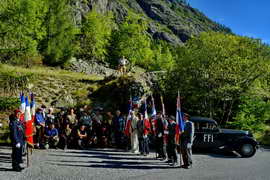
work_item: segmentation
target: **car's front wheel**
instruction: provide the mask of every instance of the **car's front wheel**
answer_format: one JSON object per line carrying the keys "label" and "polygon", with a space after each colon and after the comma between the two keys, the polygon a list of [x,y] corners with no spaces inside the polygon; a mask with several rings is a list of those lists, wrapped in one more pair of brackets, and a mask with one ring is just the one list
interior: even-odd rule
{"label": "car's front wheel", "polygon": [[245,143],[241,145],[238,152],[241,156],[246,158],[248,157],[252,157],[256,152],[256,147],[254,145],[247,143]]}

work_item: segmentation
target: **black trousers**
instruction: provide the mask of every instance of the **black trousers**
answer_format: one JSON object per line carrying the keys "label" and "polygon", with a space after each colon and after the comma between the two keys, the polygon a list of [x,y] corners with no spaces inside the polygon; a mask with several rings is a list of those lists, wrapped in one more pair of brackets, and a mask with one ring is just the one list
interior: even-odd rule
{"label": "black trousers", "polygon": [[60,148],[64,148],[63,149],[67,147],[69,144],[69,137],[65,135],[61,135],[59,140],[59,144],[58,144]]}
{"label": "black trousers", "polygon": [[115,134],[115,139],[116,143],[115,141],[117,147],[120,148],[122,148],[126,145],[122,144],[124,143],[124,134],[121,132],[117,131]]}
{"label": "black trousers", "polygon": [[164,148],[163,137],[156,137],[156,151],[159,157],[165,158],[166,156],[164,150]]}
{"label": "black trousers", "polygon": [[11,154],[12,158],[12,167],[14,168],[18,168],[20,163],[22,162],[22,145],[20,148],[12,147],[12,156]]}
{"label": "black trousers", "polygon": [[184,166],[188,166],[192,165],[192,150],[191,148],[187,148],[182,146],[181,151],[182,156],[183,160]]}
{"label": "black trousers", "polygon": [[140,139],[139,137],[139,151],[143,154],[149,154],[149,138],[148,137],[146,138],[141,137]]}
{"label": "black trousers", "polygon": [[168,143],[167,148],[167,152],[168,158],[172,160],[172,162],[177,162],[176,146],[175,144],[174,144]]}
{"label": "black trousers", "polygon": [[42,126],[37,126],[36,129],[36,143],[39,143],[39,145],[42,145],[44,141],[43,140],[45,139],[43,139],[45,128]]}

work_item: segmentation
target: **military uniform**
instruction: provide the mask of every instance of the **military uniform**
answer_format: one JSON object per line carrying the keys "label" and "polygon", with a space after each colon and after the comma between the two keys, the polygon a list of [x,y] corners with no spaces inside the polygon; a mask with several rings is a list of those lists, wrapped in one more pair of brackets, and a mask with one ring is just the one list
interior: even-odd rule
{"label": "military uniform", "polygon": [[[15,171],[21,171],[22,169],[19,164],[22,163],[22,149],[23,145],[25,142],[24,129],[22,124],[19,120],[15,115],[12,115],[9,117],[10,121],[9,127],[10,129],[10,137],[12,145],[12,166]],[[20,111],[18,111],[14,113],[18,113]]]}
{"label": "military uniform", "polygon": [[190,121],[186,121],[185,124],[184,132],[181,135],[181,152],[183,159],[184,164],[183,166],[184,168],[188,168],[192,166],[192,147],[194,136],[194,126],[193,122]]}

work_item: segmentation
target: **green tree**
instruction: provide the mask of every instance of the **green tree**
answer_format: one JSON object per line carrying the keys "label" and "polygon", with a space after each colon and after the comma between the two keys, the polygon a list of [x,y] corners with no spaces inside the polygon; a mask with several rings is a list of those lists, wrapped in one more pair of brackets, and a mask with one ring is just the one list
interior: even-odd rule
{"label": "green tree", "polygon": [[200,36],[190,39],[185,46],[178,49],[178,55],[175,68],[168,74],[167,85],[168,93],[175,96],[177,89],[180,89],[181,93],[184,97],[184,106],[194,114],[217,118],[222,123],[230,121],[235,114],[239,101],[239,97],[248,90],[254,81],[265,76],[269,73],[269,48],[263,44],[258,40],[234,35],[211,32],[209,33],[202,33]]}
{"label": "green tree", "polygon": [[81,50],[81,54],[89,58],[95,58],[101,60],[105,60],[105,59],[108,54],[108,49],[110,42],[111,35],[112,29],[114,26],[113,19],[113,15],[110,13],[104,15],[100,13],[99,13],[95,10],[91,10],[93,11],[89,12],[84,22],[83,23],[81,31],[82,33],[81,44],[80,46]]}
{"label": "green tree", "polygon": [[148,27],[147,23],[143,18],[138,15],[132,14],[128,15],[125,20],[119,27],[119,30],[113,33],[113,39],[111,44],[112,48],[112,58],[117,59],[123,56],[124,56],[130,60],[130,61],[133,65],[135,64],[143,67],[148,69],[151,64],[152,64],[153,58],[153,52],[151,48],[151,41],[150,37],[146,34],[147,27]]}
{"label": "green tree", "polygon": [[152,48],[154,56],[153,58],[152,65],[148,68],[151,70],[155,70],[153,71],[160,70],[168,70],[172,69],[175,63],[174,56],[174,55],[169,44],[163,41],[153,41],[152,46],[153,46]]}
{"label": "green tree", "polygon": [[45,58],[43,63],[50,65],[61,65],[68,61],[72,57],[74,53],[75,47],[75,37],[76,33],[78,33],[72,18],[71,9],[70,5],[68,0],[47,0],[48,11],[45,20],[44,24],[47,33],[41,44],[40,48]]}
{"label": "green tree", "polygon": [[2,0],[0,7],[0,54],[1,61],[7,62],[11,60],[22,59],[17,63],[21,63],[30,58],[38,54],[37,47],[39,41],[43,38],[46,33],[42,26],[42,19],[46,11],[46,7],[44,9],[45,1],[25,0]]}

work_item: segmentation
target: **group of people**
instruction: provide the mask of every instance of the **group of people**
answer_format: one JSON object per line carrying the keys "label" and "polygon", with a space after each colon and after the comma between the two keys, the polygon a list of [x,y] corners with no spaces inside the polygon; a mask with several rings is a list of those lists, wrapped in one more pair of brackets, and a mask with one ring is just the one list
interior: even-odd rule
{"label": "group of people", "polygon": [[[60,148],[64,149],[69,148],[73,148],[84,149],[94,147],[102,147],[100,148],[111,147],[120,148],[129,150],[133,153],[147,156],[150,151],[150,146],[156,150],[156,154],[158,159],[170,162],[172,166],[177,166],[178,159],[177,152],[181,152],[183,159],[183,168],[190,168],[192,164],[191,153],[192,144],[194,133],[194,127],[192,122],[188,121],[189,115],[185,114],[183,117],[185,121],[185,130],[179,135],[176,122],[175,117],[171,116],[167,117],[160,113],[148,118],[147,112],[143,113],[138,110],[131,110],[126,116],[117,109],[114,114],[110,111],[106,112],[101,108],[92,108],[88,106],[76,109],[72,108],[66,109],[62,108],[59,112],[55,113],[53,108],[48,108],[43,105],[36,110],[34,122],[34,148]],[[14,170],[19,171],[22,169],[19,165],[22,161],[21,153],[24,145],[24,132],[23,122],[20,121],[20,110],[15,110],[10,117],[10,128],[13,151],[12,152],[12,165]]]}

